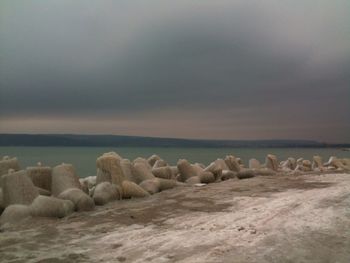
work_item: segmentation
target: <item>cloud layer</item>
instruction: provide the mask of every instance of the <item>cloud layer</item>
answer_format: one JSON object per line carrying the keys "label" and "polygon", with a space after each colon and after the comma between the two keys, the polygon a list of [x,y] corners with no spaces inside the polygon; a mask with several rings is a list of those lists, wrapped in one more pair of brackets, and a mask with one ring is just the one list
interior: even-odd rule
{"label": "cloud layer", "polygon": [[346,1],[211,1],[105,1],[7,1],[1,2],[0,41],[0,132],[47,132],[106,133],[176,137],[241,139],[298,138],[350,143],[350,4]]}

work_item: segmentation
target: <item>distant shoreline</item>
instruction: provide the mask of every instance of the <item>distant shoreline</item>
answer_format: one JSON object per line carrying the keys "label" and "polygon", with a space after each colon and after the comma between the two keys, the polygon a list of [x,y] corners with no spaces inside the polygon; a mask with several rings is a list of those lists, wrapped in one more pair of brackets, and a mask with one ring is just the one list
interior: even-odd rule
{"label": "distant shoreline", "polygon": [[24,147],[28,146],[33,147],[67,147],[161,147],[168,148],[172,147],[191,148],[339,148],[343,149],[350,148],[350,143],[327,143],[309,140],[229,140],[217,140],[189,139],[167,138],[147,137],[137,136],[109,135],[88,135],[66,134],[0,134],[0,146],[19,146]]}

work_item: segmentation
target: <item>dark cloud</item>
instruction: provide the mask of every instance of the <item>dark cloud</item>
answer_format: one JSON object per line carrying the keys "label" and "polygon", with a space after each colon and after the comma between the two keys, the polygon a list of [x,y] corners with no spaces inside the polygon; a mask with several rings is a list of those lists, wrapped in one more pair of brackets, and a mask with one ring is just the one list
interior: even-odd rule
{"label": "dark cloud", "polygon": [[[350,90],[350,30],[348,26],[349,5],[343,1],[320,1],[317,6],[311,1],[270,1],[228,1],[206,1],[190,4],[186,1],[175,1],[169,4],[162,1],[141,1],[136,4],[129,1],[28,1],[24,2],[2,1],[0,28],[0,104],[0,131],[21,132],[79,132],[78,128],[62,128],[61,124],[53,130],[48,120],[55,120],[60,123],[71,123],[71,119],[88,118],[91,124],[85,123],[84,132],[137,134],[141,135],[195,137],[197,126],[207,131],[201,136],[216,138],[294,138],[316,139],[332,141],[350,141]],[[37,125],[35,129],[28,123],[24,125],[23,118],[27,118]],[[169,124],[169,119],[174,120],[177,126]],[[161,129],[162,125],[172,128]]]}

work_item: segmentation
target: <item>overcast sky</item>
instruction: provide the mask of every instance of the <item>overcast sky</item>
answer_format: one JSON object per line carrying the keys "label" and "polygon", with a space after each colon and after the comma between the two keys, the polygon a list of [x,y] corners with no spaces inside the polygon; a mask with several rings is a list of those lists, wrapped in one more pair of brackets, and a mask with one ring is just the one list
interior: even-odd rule
{"label": "overcast sky", "polygon": [[226,139],[310,139],[332,142],[350,142],[350,0],[292,0],[241,1],[199,0],[153,1],[85,0],[1,0],[0,5],[0,133],[67,133],[139,135],[169,137]]}

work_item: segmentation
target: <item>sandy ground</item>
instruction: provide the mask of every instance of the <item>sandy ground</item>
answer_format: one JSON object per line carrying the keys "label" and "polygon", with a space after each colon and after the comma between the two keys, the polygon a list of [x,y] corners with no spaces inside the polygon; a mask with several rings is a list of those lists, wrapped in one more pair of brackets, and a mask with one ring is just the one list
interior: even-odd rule
{"label": "sandy ground", "polygon": [[27,220],[19,226],[13,226],[1,229],[0,238],[0,262],[231,262],[339,262],[350,263],[350,174],[328,174],[319,175],[259,177],[243,180],[231,180],[199,187],[180,187],[160,193],[146,199],[117,201],[103,207],[99,207],[93,212],[75,213],[69,217],[60,220],[44,219]]}

